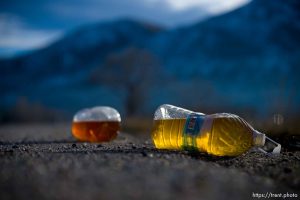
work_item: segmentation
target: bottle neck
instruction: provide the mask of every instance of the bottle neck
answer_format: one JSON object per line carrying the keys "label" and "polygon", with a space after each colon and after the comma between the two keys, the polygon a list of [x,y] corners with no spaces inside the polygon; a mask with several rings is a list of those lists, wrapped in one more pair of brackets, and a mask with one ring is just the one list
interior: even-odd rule
{"label": "bottle neck", "polygon": [[257,146],[261,147],[265,145],[265,142],[266,138],[265,134],[262,133],[256,130],[254,130],[253,133],[253,145],[256,146]]}

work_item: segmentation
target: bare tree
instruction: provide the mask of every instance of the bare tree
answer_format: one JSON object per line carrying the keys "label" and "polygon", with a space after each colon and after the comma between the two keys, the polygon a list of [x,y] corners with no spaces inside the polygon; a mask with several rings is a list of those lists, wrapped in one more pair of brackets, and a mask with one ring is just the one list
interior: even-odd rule
{"label": "bare tree", "polygon": [[138,107],[144,105],[145,97],[151,84],[155,82],[156,76],[159,72],[159,65],[157,60],[152,54],[147,51],[142,49],[132,48],[128,48],[120,52],[112,54],[108,56],[104,63],[104,65],[99,67],[92,75],[90,80],[94,83],[101,84],[111,85],[115,87],[124,88],[127,94],[125,102],[126,114],[130,116],[137,114]]}

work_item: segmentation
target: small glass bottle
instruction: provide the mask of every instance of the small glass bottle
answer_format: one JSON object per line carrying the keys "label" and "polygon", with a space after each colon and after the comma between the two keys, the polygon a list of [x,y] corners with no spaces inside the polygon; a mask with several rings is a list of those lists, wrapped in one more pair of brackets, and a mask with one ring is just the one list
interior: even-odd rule
{"label": "small glass bottle", "polygon": [[72,133],[75,138],[81,141],[90,142],[105,142],[110,141],[117,137],[118,132],[120,131],[121,124],[121,118],[119,112],[113,108],[105,106],[99,106],[97,107],[84,109],[77,112],[73,118],[72,129]]}

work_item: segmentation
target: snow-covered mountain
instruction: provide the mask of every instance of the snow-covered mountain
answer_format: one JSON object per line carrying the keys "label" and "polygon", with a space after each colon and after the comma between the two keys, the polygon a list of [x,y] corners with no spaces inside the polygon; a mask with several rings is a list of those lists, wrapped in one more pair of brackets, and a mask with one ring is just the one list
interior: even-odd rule
{"label": "snow-covered mountain", "polygon": [[296,0],[255,0],[247,5],[229,13],[215,17],[193,25],[169,30],[147,23],[130,20],[122,20],[85,26],[79,28],[48,47],[18,58],[0,61],[1,81],[1,105],[6,108],[13,106],[20,96],[24,96],[33,102],[37,102],[46,106],[71,112],[86,106],[104,104],[114,106],[123,113],[128,112],[133,107],[130,114],[151,114],[158,105],[164,103],[171,103],[202,111],[223,111],[242,112],[264,116],[274,113],[293,114],[298,114],[300,106],[300,68],[300,3]]}

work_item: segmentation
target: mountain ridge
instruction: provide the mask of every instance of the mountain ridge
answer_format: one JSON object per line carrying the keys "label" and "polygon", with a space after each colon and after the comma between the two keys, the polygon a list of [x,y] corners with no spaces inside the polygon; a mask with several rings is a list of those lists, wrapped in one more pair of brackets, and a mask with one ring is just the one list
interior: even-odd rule
{"label": "mountain ridge", "polygon": [[[300,72],[297,67],[300,62],[300,35],[299,3],[295,1],[285,1],[255,0],[243,7],[228,13],[208,19],[199,23],[174,29],[166,29],[144,22],[128,20],[120,20],[113,22],[85,26],[70,33],[65,37],[46,48],[23,57],[8,61],[0,61],[3,77],[0,83],[2,95],[8,97],[0,103],[5,105],[16,100],[16,96],[21,95],[54,107],[60,107],[59,98],[74,103],[65,109],[73,112],[81,106],[99,104],[111,104],[126,113],[127,96],[145,96],[143,101],[136,101],[137,107],[136,112],[149,113],[160,104],[166,102],[198,109],[218,107],[228,109],[234,109],[236,104],[242,109],[252,108],[253,112],[261,113],[284,112],[288,113],[295,112],[299,107],[300,97],[296,91],[300,89],[298,77]],[[130,66],[123,62],[137,63],[138,59],[145,72],[139,72],[148,85],[136,89],[137,93],[133,94],[126,86],[127,82],[122,76],[135,78],[130,74],[135,74],[140,70],[135,66]],[[112,69],[115,75],[115,82],[93,81],[95,72],[100,73],[99,79],[112,74],[108,69]],[[54,97],[47,99],[44,90],[53,90]],[[101,100],[83,98],[83,94],[96,97]],[[155,74],[150,70],[145,66],[149,66],[155,69]],[[124,68],[128,69],[125,74],[119,73]],[[151,76],[144,76],[149,72]],[[270,104],[270,98],[274,103]]]}

